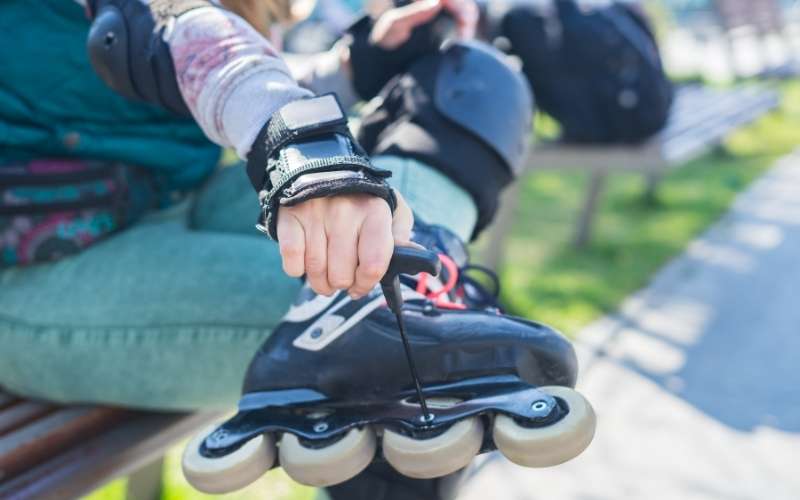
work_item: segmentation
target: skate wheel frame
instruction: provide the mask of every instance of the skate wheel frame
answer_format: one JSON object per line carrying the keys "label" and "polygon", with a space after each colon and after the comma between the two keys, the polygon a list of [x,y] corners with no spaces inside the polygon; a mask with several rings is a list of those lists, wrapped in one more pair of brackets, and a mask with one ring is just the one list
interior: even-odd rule
{"label": "skate wheel frame", "polygon": [[506,415],[498,415],[495,420],[493,430],[493,437],[495,444],[502,454],[515,463],[529,467],[546,467],[561,464],[579,455],[592,441],[596,425],[596,416],[590,404],[579,392],[566,387],[548,386],[539,388],[543,391],[564,401],[568,407],[568,413],[561,419],[551,425],[540,427],[524,427]]}
{"label": "skate wheel frame", "polygon": [[[505,414],[524,419],[535,424],[547,425],[560,417],[561,413],[553,397],[511,375],[496,375],[440,384],[430,384],[425,387],[426,396],[432,400],[461,400],[456,404],[432,405],[430,409],[435,417],[432,421],[420,421],[420,410],[418,404],[409,404],[408,400],[415,398],[413,391],[396,395],[396,399],[389,401],[377,401],[368,405],[354,405],[328,400],[317,400],[308,406],[314,408],[304,416],[298,413],[299,407],[286,408],[279,405],[273,406],[268,394],[259,399],[252,396],[249,401],[250,408],[239,413],[223,425],[225,432],[206,441],[206,446],[215,452],[222,452],[261,433],[280,433],[289,432],[304,439],[321,442],[338,436],[353,428],[375,425],[404,430],[408,434],[437,428],[445,429],[466,418],[483,414]],[[324,412],[324,417],[312,419],[311,414]],[[539,406],[530,405],[533,401],[541,402]]]}
{"label": "skate wheel frame", "polygon": [[211,457],[203,455],[200,450],[207,435],[213,431],[215,427],[210,427],[196,436],[185,448],[182,458],[182,467],[184,475],[189,483],[198,490],[206,493],[217,494],[225,493],[237,490],[248,485],[260,477],[274,465],[276,453],[272,438],[268,435],[260,435],[248,441],[232,452],[218,457]]}
{"label": "skate wheel frame", "polygon": [[[417,454],[423,462],[441,461],[441,470],[450,469],[457,464],[468,462],[475,446],[482,452],[494,449],[492,439],[484,439],[476,445],[478,433],[475,429],[494,421],[493,434],[497,440],[496,446],[518,463],[550,465],[559,459],[531,458],[525,448],[546,448],[541,437],[574,426],[584,430],[584,437],[563,438],[577,451],[564,451],[564,461],[576,455],[592,440],[588,427],[594,428],[594,415],[588,403],[577,393],[565,387],[534,388],[513,375],[497,375],[426,386],[425,391],[432,403],[430,409],[434,419],[422,421],[419,405],[413,403],[413,391],[396,395],[397,399],[359,405],[322,399],[309,403],[305,414],[302,407],[277,405],[269,393],[250,395],[247,410],[242,410],[206,439],[204,457],[229,455],[244,447],[243,443],[262,435],[283,435],[279,450],[281,464],[293,478],[305,484],[323,486],[343,481],[359,472],[372,460],[376,446],[373,428],[383,429],[387,436],[384,441],[386,459],[413,478],[433,475],[432,466],[415,468],[408,457]],[[431,447],[452,446],[453,460],[446,465],[443,460],[426,459],[426,450]],[[326,456],[334,456],[337,466],[332,468]],[[522,443],[521,450],[515,451],[516,443]],[[406,441],[408,436],[417,436],[413,441]],[[340,470],[333,475],[326,469]],[[556,396],[567,404],[559,405]],[[434,438],[444,435],[441,443]],[[459,425],[463,420],[474,423]],[[525,427],[515,421],[525,421]],[[557,446],[564,446],[556,439]]]}

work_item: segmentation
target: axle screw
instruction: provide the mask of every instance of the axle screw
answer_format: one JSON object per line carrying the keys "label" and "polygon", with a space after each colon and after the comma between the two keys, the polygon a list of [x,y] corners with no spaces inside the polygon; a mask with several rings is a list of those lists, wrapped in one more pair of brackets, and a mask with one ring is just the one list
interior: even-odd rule
{"label": "axle screw", "polygon": [[327,423],[323,422],[318,422],[320,423],[315,424],[313,428],[314,432],[321,433],[327,431],[329,427]]}
{"label": "axle screw", "polygon": [[548,407],[547,402],[543,400],[537,400],[531,405],[531,409],[536,412],[541,412],[547,409]]}

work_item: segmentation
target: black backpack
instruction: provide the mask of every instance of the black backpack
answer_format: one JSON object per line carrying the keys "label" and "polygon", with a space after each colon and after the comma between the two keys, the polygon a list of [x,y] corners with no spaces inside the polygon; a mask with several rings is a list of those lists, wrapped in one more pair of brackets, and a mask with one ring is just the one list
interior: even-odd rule
{"label": "black backpack", "polygon": [[584,143],[633,143],[642,141],[660,130],[667,121],[674,94],[672,85],[665,75],[655,39],[647,21],[636,8],[623,4],[614,4],[583,11],[573,0],[554,0],[554,8],[546,12],[531,6],[519,6],[512,9],[502,18],[500,32],[511,42],[511,52],[522,59],[524,72],[530,83],[539,108],[556,119],[561,124],[564,141]]}

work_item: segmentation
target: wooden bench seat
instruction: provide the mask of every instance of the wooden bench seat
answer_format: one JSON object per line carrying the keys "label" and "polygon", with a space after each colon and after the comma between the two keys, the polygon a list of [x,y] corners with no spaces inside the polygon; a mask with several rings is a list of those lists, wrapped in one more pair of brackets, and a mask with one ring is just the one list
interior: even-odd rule
{"label": "wooden bench seat", "polygon": [[663,131],[651,139],[640,144],[602,145],[589,145],[541,142],[536,144],[526,164],[528,170],[575,168],[594,170],[633,170],[637,171],[679,164],[695,157],[717,144],[733,131],[752,121],[778,105],[779,99],[777,92],[764,86],[756,85],[730,89],[715,89],[693,85],[679,88],[668,122]]}
{"label": "wooden bench seat", "polygon": [[[577,169],[591,172],[591,178],[577,223],[574,240],[576,247],[583,247],[589,241],[594,217],[606,177],[610,173],[619,171],[642,172],[647,178],[646,196],[653,197],[660,179],[667,169],[684,164],[719,144],[731,133],[777,107],[779,103],[779,92],[765,85],[756,84],[724,89],[716,89],[698,85],[678,87],[669,120],[662,131],[643,143],[611,145],[599,144],[572,144],[556,142],[540,142],[535,144],[526,164],[526,173],[548,170]],[[496,270],[501,262],[506,238],[511,228],[518,199],[518,187],[514,186],[505,193],[501,209],[490,231],[483,262]]]}
{"label": "wooden bench seat", "polygon": [[219,416],[211,413],[155,413],[94,406],[61,406],[25,400],[0,392],[0,499],[63,499],[74,498],[89,492],[113,478],[129,474],[161,457],[168,447]]}

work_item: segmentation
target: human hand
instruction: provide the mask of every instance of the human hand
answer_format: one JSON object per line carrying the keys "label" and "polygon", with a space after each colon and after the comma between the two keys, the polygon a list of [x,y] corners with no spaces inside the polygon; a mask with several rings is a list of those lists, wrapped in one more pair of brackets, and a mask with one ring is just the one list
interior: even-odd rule
{"label": "human hand", "polygon": [[277,232],[284,271],[290,276],[299,277],[305,274],[312,289],[321,295],[331,295],[337,290],[346,290],[351,297],[358,298],[369,292],[386,273],[395,245],[410,245],[410,235],[413,224],[413,214],[401,195],[395,191],[397,205],[393,215],[384,199],[366,194],[342,195],[310,199],[297,205],[280,207],[278,214]]}
{"label": "human hand", "polygon": [[430,21],[440,12],[444,9],[450,13],[456,22],[459,38],[466,39],[474,37],[479,16],[478,9],[473,0],[420,0],[401,7],[392,8],[382,13],[377,19],[370,35],[370,39],[372,43],[386,50],[394,50],[410,39],[413,29]]}

